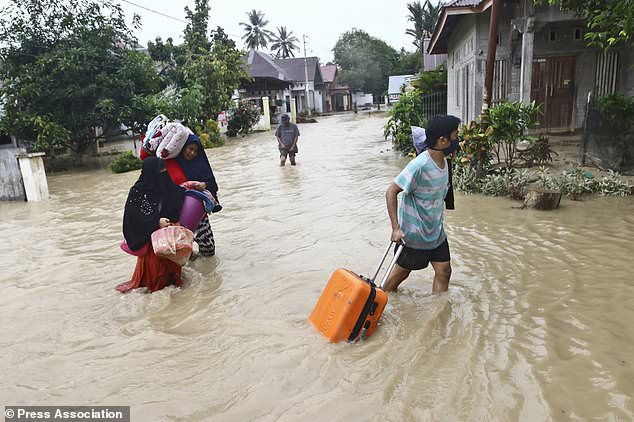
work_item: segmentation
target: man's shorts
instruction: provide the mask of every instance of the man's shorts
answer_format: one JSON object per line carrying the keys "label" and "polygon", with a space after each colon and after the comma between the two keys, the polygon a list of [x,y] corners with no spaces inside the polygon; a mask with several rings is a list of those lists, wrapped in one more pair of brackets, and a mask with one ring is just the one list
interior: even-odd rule
{"label": "man's shorts", "polygon": [[296,145],[290,152],[288,148],[278,148],[280,152],[280,157],[285,157],[289,156],[293,157],[298,153],[298,149]]}
{"label": "man's shorts", "polygon": [[426,268],[430,262],[450,262],[450,252],[447,239],[444,242],[435,249],[431,250],[422,250],[410,248],[403,246],[403,250],[400,255],[396,263],[403,268],[410,270],[418,270]]}

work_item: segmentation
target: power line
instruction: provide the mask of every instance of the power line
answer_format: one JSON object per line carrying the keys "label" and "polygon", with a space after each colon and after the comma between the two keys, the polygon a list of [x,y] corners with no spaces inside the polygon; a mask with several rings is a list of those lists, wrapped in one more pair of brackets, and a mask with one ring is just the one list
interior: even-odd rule
{"label": "power line", "polygon": [[[121,1],[132,5],[153,13],[160,15],[179,22],[183,23],[188,24],[189,22],[179,19],[169,15],[163,13],[132,2],[128,0],[119,0]],[[231,34],[225,32],[225,34],[233,38],[240,39],[241,39],[241,37],[237,35]]]}
{"label": "power line", "polygon": [[124,2],[140,8],[148,11],[174,20],[183,23],[188,24],[188,22],[174,17],[155,10],[142,6],[127,0],[119,0]]}

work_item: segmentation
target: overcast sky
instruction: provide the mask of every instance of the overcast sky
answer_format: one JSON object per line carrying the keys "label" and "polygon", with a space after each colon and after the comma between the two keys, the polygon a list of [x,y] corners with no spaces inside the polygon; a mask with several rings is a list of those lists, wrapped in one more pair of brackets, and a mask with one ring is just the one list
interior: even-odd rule
{"label": "overcast sky", "polygon": [[[210,28],[223,27],[226,33],[230,34],[240,49],[245,46],[241,38],[244,33],[239,23],[247,21],[247,12],[253,9],[261,10],[269,22],[266,28],[276,33],[276,27],[284,26],[298,38],[301,44],[303,33],[307,36],[306,43],[307,55],[320,57],[322,64],[332,59],[332,49],[341,34],[353,28],[363,29],[371,35],[383,40],[397,50],[402,47],[413,52],[412,37],[405,34],[405,30],[413,24],[407,21],[407,0],[336,0],[306,1],[271,0],[267,1],[245,0],[222,1],[211,0]],[[148,40],[154,40],[158,35],[164,39],[171,37],[177,42],[182,42],[182,35],[185,23],[168,18],[130,4],[133,3],[165,14],[185,22],[184,6],[194,7],[194,0],[115,0],[120,2],[129,18],[135,13],[141,16],[142,27],[137,35],[141,44],[146,46]]]}

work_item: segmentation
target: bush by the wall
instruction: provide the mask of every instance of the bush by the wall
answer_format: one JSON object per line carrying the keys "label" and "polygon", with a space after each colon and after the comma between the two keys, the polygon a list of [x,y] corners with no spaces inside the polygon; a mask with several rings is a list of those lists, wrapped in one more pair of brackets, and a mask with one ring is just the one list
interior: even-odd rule
{"label": "bush by the wall", "polygon": [[142,161],[138,158],[133,155],[131,151],[126,151],[118,156],[110,163],[109,167],[112,172],[117,173],[122,173],[131,171],[141,169],[142,165]]}
{"label": "bush by the wall", "polygon": [[239,102],[237,107],[233,111],[233,115],[228,119],[227,136],[234,137],[239,133],[246,134],[250,132],[253,127],[259,121],[260,115],[259,109],[254,104],[246,100],[244,100]]}

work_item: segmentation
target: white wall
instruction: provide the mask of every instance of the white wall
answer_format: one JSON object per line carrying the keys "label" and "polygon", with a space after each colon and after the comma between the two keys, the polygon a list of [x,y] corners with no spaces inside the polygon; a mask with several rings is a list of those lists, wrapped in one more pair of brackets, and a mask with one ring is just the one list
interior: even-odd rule
{"label": "white wall", "polygon": [[353,94],[353,102],[357,102],[356,103],[358,107],[363,106],[367,104],[373,104],[373,94],[366,94],[362,92],[358,92]]}
{"label": "white wall", "polygon": [[476,116],[475,105],[478,99],[477,93],[482,87],[482,82],[478,80],[478,69],[476,59],[477,49],[476,15],[468,15],[463,17],[450,36],[448,43],[448,70],[447,113],[458,117],[465,121],[472,119]]}

